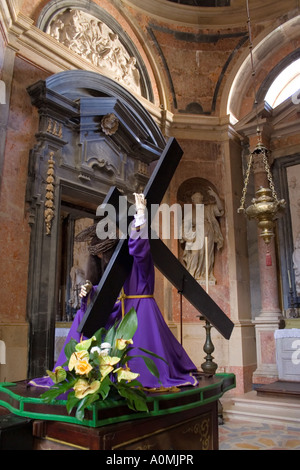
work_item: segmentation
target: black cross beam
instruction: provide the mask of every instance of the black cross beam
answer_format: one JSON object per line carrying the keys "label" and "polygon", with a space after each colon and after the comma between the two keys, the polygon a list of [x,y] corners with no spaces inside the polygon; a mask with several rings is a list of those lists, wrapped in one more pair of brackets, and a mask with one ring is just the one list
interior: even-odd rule
{"label": "black cross beam", "polygon": [[[157,237],[149,237],[154,264],[159,270],[177,289],[226,339],[230,338],[234,325],[227,316],[172,253],[164,243]],[[99,283],[93,300],[87,309],[77,331],[88,337],[92,336],[99,328],[104,327],[113,308],[122,287],[131,270],[133,260],[128,251],[128,237],[120,239]],[[158,206],[161,202],[174,173],[182,156],[183,152],[176,139],[170,138],[144,190],[144,194],[148,207]],[[112,187],[103,202],[102,207],[110,204],[117,208],[121,194],[116,187]],[[151,213],[151,220],[155,214]]]}

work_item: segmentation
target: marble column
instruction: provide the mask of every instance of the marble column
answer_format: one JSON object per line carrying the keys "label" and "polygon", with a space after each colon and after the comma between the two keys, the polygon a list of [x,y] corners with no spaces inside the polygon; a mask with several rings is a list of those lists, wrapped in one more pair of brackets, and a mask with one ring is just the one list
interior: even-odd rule
{"label": "marble column", "polygon": [[[278,287],[277,268],[275,248],[275,237],[273,237],[268,245],[264,241],[260,236],[258,229],[258,252],[260,279],[261,301],[261,309],[259,314],[254,320],[256,335],[257,361],[257,368],[253,375],[253,383],[270,383],[278,379],[278,372],[276,362],[276,346],[274,336],[274,332],[278,329],[282,314],[279,304]],[[255,155],[253,163],[255,191],[261,187],[268,188],[269,184],[266,172],[261,155]]]}

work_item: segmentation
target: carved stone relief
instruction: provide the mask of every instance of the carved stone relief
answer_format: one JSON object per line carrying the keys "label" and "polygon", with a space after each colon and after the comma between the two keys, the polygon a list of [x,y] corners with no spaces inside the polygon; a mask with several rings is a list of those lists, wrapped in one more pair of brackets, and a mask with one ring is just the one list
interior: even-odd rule
{"label": "carved stone relief", "polygon": [[135,92],[141,94],[140,74],[137,65],[136,57],[132,57],[127,51],[120,41],[119,36],[104,23],[97,18],[80,10],[76,9],[67,8],[52,19],[46,32],[68,48],[100,69],[102,73],[109,76],[123,85],[127,86]]}

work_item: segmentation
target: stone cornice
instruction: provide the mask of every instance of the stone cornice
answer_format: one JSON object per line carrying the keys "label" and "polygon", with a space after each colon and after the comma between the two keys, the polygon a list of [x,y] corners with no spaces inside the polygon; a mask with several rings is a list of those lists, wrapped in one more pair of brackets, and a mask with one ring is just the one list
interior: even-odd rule
{"label": "stone cornice", "polygon": [[179,139],[186,139],[201,140],[221,142],[225,142],[231,139],[239,139],[238,133],[234,129],[229,120],[229,116],[219,117],[199,115],[183,114],[183,113],[172,115],[172,121],[169,128],[169,134]]}
{"label": "stone cornice", "polygon": [[9,31],[13,24],[16,20],[17,16],[18,8],[15,4],[15,0],[9,1],[5,1],[0,2],[0,26],[4,36],[5,41],[8,42],[8,35]]}
{"label": "stone cornice", "polygon": [[[204,7],[184,5],[166,0],[143,0],[143,3],[139,0],[123,0],[124,3],[153,17],[159,20],[188,26],[194,26],[206,28],[235,27],[245,26],[247,20],[245,0],[236,0],[231,2],[231,6],[210,8]],[[297,0],[289,0],[285,2],[281,2],[253,0],[250,5],[251,11],[251,15],[253,22],[260,23],[274,19],[282,15],[286,15],[287,11],[296,10],[298,6]]]}

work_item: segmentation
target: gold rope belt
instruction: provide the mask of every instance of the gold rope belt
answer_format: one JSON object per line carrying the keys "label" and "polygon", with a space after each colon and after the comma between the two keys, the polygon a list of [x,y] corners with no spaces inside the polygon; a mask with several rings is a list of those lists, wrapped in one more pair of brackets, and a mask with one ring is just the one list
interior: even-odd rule
{"label": "gold rope belt", "polygon": [[118,301],[121,301],[122,314],[122,318],[124,318],[125,312],[125,299],[129,299],[148,298],[152,298],[155,296],[153,295],[126,295],[124,291],[124,288],[121,289],[121,294],[118,298]]}

